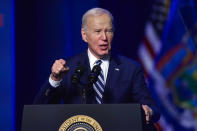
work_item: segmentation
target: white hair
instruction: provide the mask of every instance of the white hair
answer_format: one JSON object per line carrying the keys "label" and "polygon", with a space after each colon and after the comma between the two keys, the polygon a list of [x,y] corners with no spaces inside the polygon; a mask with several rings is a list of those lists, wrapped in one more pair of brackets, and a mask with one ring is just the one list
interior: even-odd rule
{"label": "white hair", "polygon": [[96,16],[105,14],[109,15],[110,19],[111,17],[112,27],[113,25],[113,17],[111,13],[107,10],[102,8],[93,8],[85,12],[82,18],[82,23],[81,28],[82,28],[86,29],[87,25],[87,20],[89,16]]}

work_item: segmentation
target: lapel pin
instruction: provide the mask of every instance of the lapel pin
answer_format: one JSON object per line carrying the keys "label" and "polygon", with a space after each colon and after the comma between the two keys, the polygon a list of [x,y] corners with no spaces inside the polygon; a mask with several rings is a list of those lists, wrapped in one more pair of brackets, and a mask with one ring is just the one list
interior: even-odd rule
{"label": "lapel pin", "polygon": [[115,68],[116,71],[119,71],[119,68]]}

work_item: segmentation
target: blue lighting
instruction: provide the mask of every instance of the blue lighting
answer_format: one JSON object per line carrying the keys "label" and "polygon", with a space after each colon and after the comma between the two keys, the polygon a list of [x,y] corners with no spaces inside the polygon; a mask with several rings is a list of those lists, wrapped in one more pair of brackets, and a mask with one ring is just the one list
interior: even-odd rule
{"label": "blue lighting", "polygon": [[12,72],[11,77],[12,82],[11,87],[12,85],[11,90],[12,88],[11,99],[12,100],[11,103],[12,104],[11,107],[12,107],[11,112],[11,117],[12,115],[11,122],[11,126],[12,126],[11,130],[14,131],[15,131],[15,95],[16,97],[15,92],[15,1],[13,0],[11,0],[11,74]]}

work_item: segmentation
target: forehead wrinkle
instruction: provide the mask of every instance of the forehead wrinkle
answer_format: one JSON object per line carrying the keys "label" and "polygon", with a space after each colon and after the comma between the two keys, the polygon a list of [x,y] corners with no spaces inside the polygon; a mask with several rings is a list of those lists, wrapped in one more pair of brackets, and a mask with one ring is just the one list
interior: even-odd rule
{"label": "forehead wrinkle", "polygon": [[96,29],[109,28],[114,28],[112,26],[112,22],[109,16],[105,14],[104,15],[94,16],[89,16],[89,18],[87,20],[87,27],[90,28]]}

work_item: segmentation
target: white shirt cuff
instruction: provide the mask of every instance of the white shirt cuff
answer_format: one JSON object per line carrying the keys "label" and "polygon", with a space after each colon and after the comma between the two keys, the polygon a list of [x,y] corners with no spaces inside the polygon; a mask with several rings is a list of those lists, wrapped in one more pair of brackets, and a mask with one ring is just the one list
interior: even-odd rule
{"label": "white shirt cuff", "polygon": [[51,86],[55,88],[59,86],[60,86],[60,84],[62,80],[58,81],[53,81],[55,80],[51,79],[51,75],[49,78],[49,82]]}

